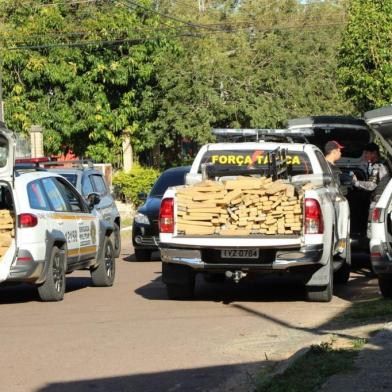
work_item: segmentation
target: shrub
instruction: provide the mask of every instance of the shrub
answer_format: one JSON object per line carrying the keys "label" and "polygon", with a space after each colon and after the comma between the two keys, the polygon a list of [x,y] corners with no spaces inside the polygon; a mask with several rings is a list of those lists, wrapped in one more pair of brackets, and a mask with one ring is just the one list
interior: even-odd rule
{"label": "shrub", "polygon": [[136,206],[140,205],[140,201],[136,195],[141,192],[149,193],[153,184],[159,175],[160,174],[158,170],[148,167],[143,167],[138,164],[135,164],[130,172],[119,171],[115,175],[113,179],[113,183],[115,190],[117,194],[122,194],[125,198],[129,200]]}

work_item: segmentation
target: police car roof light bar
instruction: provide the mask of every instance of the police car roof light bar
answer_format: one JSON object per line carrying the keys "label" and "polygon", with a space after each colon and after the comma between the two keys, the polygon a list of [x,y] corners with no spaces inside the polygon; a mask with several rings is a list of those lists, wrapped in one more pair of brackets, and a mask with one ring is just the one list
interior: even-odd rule
{"label": "police car roof light bar", "polygon": [[94,166],[92,161],[88,159],[83,159],[85,160],[72,160],[56,161],[44,162],[40,163],[42,167],[43,166],[60,166],[71,165],[74,167],[79,167],[83,168],[83,165],[87,165],[89,169],[94,167]]}
{"label": "police car roof light bar", "polygon": [[224,138],[243,137],[249,137],[254,136],[258,142],[260,137],[267,136],[272,136],[276,137],[280,136],[288,138],[291,137],[299,137],[314,136],[314,130],[309,128],[293,129],[281,129],[257,128],[253,129],[227,128],[218,128],[212,130],[212,133],[217,136]]}

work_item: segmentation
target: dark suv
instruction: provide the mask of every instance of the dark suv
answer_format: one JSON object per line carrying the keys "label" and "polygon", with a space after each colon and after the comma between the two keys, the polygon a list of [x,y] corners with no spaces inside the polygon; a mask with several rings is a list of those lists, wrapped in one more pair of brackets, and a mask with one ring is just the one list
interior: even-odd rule
{"label": "dark suv", "polygon": [[137,261],[149,261],[153,251],[158,249],[159,239],[159,235],[158,218],[161,201],[164,194],[167,188],[185,184],[185,175],[190,171],[190,166],[183,166],[169,169],[162,173],[160,177],[156,181],[149,195],[143,193],[139,194],[139,199],[146,202],[138,209],[133,222],[132,240],[135,251],[135,256]]}
{"label": "dark suv", "polygon": [[[113,226],[113,236],[112,240],[115,252],[115,257],[119,257],[121,250],[120,219],[120,216],[113,197],[101,171],[94,169],[93,165],[90,161],[87,165],[83,163],[80,164],[76,162],[72,165],[77,165],[74,167],[57,167],[62,164],[67,164],[64,162],[51,162],[44,165],[48,170],[59,174],[66,178],[84,197],[94,192],[100,195],[100,202],[95,206],[95,210],[99,213],[101,219],[105,220]],[[54,169],[53,165],[57,165]]]}

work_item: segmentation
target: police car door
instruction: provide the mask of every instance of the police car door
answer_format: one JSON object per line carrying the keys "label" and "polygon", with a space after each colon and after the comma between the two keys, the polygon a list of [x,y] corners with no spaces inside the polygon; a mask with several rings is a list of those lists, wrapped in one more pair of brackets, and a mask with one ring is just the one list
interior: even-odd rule
{"label": "police car door", "polygon": [[55,229],[64,234],[67,244],[67,263],[70,265],[77,262],[79,258],[78,218],[78,216],[73,213],[71,205],[64,190],[64,186],[58,177],[51,176],[53,177],[42,178],[42,183],[51,205],[52,213],[52,217],[54,224],[54,229]]}
{"label": "police car door", "polygon": [[72,222],[72,226],[69,227],[72,232],[72,236],[76,235],[79,252],[78,255],[78,262],[95,258],[97,250],[98,226],[98,217],[93,214],[92,215],[82,197],[72,185],[62,178],[57,178],[61,188],[70,207],[73,217],[70,221]]}

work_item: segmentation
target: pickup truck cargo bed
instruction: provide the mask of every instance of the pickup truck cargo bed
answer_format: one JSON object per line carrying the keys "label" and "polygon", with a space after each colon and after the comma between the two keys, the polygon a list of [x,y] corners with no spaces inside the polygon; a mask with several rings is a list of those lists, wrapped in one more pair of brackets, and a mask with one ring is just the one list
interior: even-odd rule
{"label": "pickup truck cargo bed", "polygon": [[280,180],[274,181],[269,178],[238,177],[237,179],[220,182],[216,181],[205,181],[196,185],[176,189],[176,227],[178,236],[192,237],[203,236],[245,237],[250,236],[291,235],[299,233],[303,225],[302,218],[302,210],[303,192],[298,193],[292,184]]}

